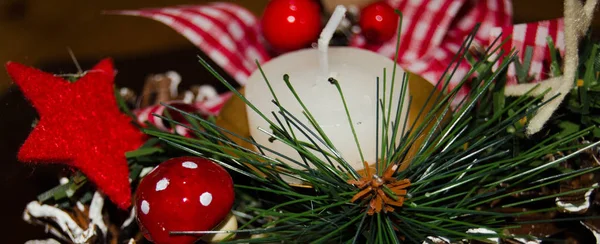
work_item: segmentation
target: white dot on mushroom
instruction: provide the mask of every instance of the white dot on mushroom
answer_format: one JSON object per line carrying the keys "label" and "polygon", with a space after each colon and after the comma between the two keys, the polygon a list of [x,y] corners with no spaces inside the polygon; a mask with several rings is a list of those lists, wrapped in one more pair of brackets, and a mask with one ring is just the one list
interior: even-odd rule
{"label": "white dot on mushroom", "polygon": [[212,194],[208,192],[204,192],[200,197],[200,203],[204,206],[209,206],[212,201]]}
{"label": "white dot on mushroom", "polygon": [[147,214],[149,213],[150,208],[149,203],[145,200],[144,199],[141,203],[141,209],[142,213]]}
{"label": "white dot on mushroom", "polygon": [[169,184],[169,179],[165,178],[164,178],[160,180],[156,183],[156,187],[155,189],[157,192],[166,189]]}
{"label": "white dot on mushroom", "polygon": [[190,161],[186,161],[182,163],[182,166],[186,168],[193,169],[195,169],[199,166],[195,163]]}

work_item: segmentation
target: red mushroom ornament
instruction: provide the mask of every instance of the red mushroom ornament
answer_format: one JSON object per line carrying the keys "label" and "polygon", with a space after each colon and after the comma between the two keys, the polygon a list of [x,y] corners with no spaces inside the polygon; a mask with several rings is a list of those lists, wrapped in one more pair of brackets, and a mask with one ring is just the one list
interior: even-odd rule
{"label": "red mushroom ornament", "polygon": [[228,214],[233,204],[234,198],[233,182],[231,177],[225,169],[210,160],[194,157],[178,157],[163,162],[140,181],[135,197],[135,206],[138,222],[142,231],[147,239],[158,244],[184,244],[193,243],[199,239],[201,235],[174,235],[170,232],[183,231],[203,231],[210,230],[219,224]]}

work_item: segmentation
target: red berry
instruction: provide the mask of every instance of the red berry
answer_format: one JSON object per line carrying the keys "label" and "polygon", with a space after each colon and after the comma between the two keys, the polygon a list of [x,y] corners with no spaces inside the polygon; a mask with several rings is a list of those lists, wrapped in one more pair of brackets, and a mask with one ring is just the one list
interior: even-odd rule
{"label": "red berry", "polygon": [[312,42],[316,41],[319,35],[321,26],[320,9],[318,3],[314,0],[271,0],[268,4],[263,14],[262,21],[262,29],[265,38],[275,50],[284,52],[295,50],[309,46]]}
{"label": "red berry", "polygon": [[397,30],[399,17],[390,5],[383,1],[379,1],[367,6],[361,10],[359,24],[364,35],[368,42],[374,44],[379,44],[389,40],[395,35]]}
{"label": "red berry", "polygon": [[150,173],[142,179],[138,187],[135,198],[135,206],[138,222],[145,237],[156,244],[169,243],[193,243],[201,237],[198,235],[170,235],[170,231],[201,231],[210,230],[217,225],[227,216],[233,204],[234,198],[233,182],[227,171],[217,164],[209,160],[195,157],[180,157],[168,160],[162,163]]}

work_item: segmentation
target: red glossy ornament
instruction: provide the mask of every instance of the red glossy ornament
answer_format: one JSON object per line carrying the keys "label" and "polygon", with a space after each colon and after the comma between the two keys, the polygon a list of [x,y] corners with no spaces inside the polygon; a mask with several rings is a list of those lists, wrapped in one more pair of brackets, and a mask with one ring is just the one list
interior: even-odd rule
{"label": "red glossy ornament", "polygon": [[262,21],[262,30],[265,38],[275,50],[283,52],[291,51],[306,47],[318,39],[321,27],[321,19],[320,8],[318,4],[315,0],[271,0],[268,4],[263,14]]}
{"label": "red glossy ornament", "polygon": [[135,196],[135,206],[138,222],[142,231],[147,239],[158,244],[173,243],[184,244],[193,243],[201,237],[198,235],[170,235],[171,231],[201,231],[210,230],[216,226],[227,216],[233,204],[234,199],[233,180],[226,170],[217,164],[206,159],[194,157],[181,157],[168,160],[162,163],[141,180]]}
{"label": "red glossy ornament", "polygon": [[389,40],[395,36],[398,26],[399,17],[390,5],[383,1],[379,1],[371,4],[362,9],[360,15],[359,24],[364,35],[368,42],[374,44],[379,44]]}

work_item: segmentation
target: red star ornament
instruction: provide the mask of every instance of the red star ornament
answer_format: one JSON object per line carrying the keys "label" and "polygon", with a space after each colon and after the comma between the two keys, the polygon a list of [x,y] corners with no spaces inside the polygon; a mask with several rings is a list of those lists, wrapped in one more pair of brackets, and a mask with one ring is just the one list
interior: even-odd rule
{"label": "red star ornament", "polygon": [[124,154],[139,147],[145,140],[144,135],[131,123],[131,119],[119,111],[114,93],[114,71],[111,59],[104,59],[73,84],[57,76],[14,62],[7,62],[6,68],[13,81],[20,87],[24,95],[32,104],[38,112],[40,120],[19,150],[18,159],[23,162],[40,163],[59,163],[71,166],[80,170],[105,194],[122,209],[127,209],[131,204],[131,194],[127,162]]}

